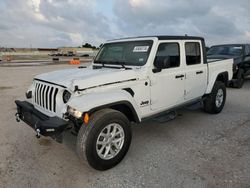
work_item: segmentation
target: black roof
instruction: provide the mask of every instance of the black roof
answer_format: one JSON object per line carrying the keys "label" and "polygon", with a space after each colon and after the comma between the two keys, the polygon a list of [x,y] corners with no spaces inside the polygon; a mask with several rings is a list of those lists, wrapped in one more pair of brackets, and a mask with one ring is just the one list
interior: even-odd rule
{"label": "black roof", "polygon": [[156,37],[160,40],[204,40],[204,38],[195,36],[154,36]]}
{"label": "black roof", "polygon": [[115,40],[130,39],[137,38],[141,38],[154,37],[158,38],[160,40],[204,40],[204,38],[203,37],[191,36],[169,36],[160,35],[156,36],[145,36],[131,37],[116,39]]}

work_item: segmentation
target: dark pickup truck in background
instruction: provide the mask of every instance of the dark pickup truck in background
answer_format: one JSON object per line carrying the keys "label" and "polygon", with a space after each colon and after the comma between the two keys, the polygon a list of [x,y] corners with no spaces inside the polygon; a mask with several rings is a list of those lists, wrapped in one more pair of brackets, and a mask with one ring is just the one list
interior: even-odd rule
{"label": "dark pickup truck in background", "polygon": [[250,74],[250,44],[226,44],[224,45],[216,45],[211,47],[207,52],[207,56],[208,60],[228,59],[234,58],[234,74],[233,79],[230,85],[236,88],[240,88],[243,86],[245,77]]}

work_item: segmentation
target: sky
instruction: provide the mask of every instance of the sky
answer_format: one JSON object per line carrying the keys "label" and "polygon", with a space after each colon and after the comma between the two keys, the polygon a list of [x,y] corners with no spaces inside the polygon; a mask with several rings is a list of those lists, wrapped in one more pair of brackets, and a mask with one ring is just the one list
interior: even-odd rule
{"label": "sky", "polygon": [[111,39],[135,36],[156,35],[184,35],[201,36],[205,38],[208,46],[221,43],[250,43],[250,5],[249,0],[147,0],[0,0],[0,46],[7,47],[50,47],[73,46],[80,46],[87,42],[97,46],[106,41]]}

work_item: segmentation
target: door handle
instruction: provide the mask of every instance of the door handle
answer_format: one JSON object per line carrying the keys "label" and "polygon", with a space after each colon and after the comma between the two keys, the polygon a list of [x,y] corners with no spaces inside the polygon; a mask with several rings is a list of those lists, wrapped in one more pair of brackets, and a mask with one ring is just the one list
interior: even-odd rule
{"label": "door handle", "polygon": [[197,71],[196,74],[202,74],[204,72],[202,71]]}
{"label": "door handle", "polygon": [[185,76],[183,75],[176,75],[175,77],[176,79],[183,78]]}

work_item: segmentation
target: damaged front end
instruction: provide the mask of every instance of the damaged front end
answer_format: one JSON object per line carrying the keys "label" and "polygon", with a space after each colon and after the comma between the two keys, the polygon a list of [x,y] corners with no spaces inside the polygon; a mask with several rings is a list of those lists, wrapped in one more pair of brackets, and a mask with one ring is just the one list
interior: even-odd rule
{"label": "damaged front end", "polygon": [[50,117],[42,113],[36,109],[34,107],[32,104],[26,101],[22,101],[16,100],[15,102],[17,106],[16,120],[19,122],[21,120],[27,124],[35,130],[37,138],[38,138],[42,135],[44,136],[48,136],[54,139],[59,142],[62,142],[62,136],[63,132],[66,128],[70,126],[70,122],[62,119],[56,116],[52,117]]}

